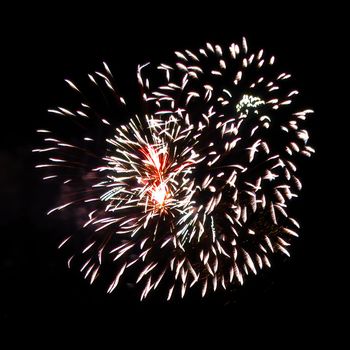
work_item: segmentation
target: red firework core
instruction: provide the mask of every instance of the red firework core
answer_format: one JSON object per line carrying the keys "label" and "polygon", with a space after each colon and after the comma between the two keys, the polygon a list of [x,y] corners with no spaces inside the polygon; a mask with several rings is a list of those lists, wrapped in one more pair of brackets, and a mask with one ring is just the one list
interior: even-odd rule
{"label": "red firework core", "polygon": [[171,164],[166,147],[157,147],[149,145],[139,150],[143,153],[145,158],[143,161],[145,166],[144,171],[143,177],[141,181],[147,186],[147,192],[149,197],[156,208],[161,209],[165,207],[167,199],[170,197],[170,192],[168,186],[168,182],[171,175],[171,171],[169,169],[171,168]]}

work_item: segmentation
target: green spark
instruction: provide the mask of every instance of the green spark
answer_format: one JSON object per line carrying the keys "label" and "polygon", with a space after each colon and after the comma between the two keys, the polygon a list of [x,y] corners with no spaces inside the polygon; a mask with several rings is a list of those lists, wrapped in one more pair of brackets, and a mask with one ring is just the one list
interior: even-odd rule
{"label": "green spark", "polygon": [[[259,106],[265,104],[265,101],[264,101],[258,97],[257,97],[250,95],[243,95],[242,99],[239,102],[236,106],[236,108],[237,112],[241,112],[243,108],[245,109],[245,113],[247,113],[251,108],[255,108]],[[254,112],[254,113],[258,113],[259,112],[255,109]]]}

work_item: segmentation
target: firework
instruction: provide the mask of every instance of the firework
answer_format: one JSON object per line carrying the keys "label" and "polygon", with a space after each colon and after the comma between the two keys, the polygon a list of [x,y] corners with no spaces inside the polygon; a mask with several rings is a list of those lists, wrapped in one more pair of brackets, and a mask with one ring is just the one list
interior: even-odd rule
{"label": "firework", "polygon": [[[161,64],[153,70],[150,64],[138,67],[137,76],[142,92],[143,103],[149,113],[130,116],[125,108],[127,102],[117,91],[111,71],[105,63],[103,71],[88,76],[91,83],[99,88],[104,100],[113,100],[113,114],[110,107],[102,107],[95,95],[90,103],[87,95],[70,80],[66,81],[81,99],[76,109],[60,107],[48,110],[60,119],[85,125],[74,130],[68,141],[55,136],[51,131],[41,129],[46,146],[33,151],[49,154],[47,163],[37,165],[53,171],[43,178],[60,180],[64,189],[62,203],[48,213],[70,208],[75,208],[86,232],[81,251],[68,259],[69,265],[76,260],[81,263],[80,269],[91,283],[99,276],[104,262],[115,265],[115,273],[107,292],[112,292],[129,269],[137,272],[136,282],[142,285],[141,300],[162,284],[169,300],[176,290],[183,297],[188,289],[195,285],[201,286],[201,295],[235,283],[243,284],[246,276],[270,266],[273,253],[280,252],[289,256],[288,247],[300,224],[288,214],[288,204],[301,188],[295,164],[300,156],[310,156],[315,151],[308,144],[308,131],[302,126],[312,109],[297,109],[299,92],[291,87],[291,74],[276,72],[274,56],[266,56],[263,50],[250,52],[244,37],[241,44],[232,44],[228,49],[209,44],[194,52],[188,50],[175,52],[176,63]],[[120,124],[114,116],[129,116],[129,122]],[[60,248],[78,236],[74,233],[65,238]]]}

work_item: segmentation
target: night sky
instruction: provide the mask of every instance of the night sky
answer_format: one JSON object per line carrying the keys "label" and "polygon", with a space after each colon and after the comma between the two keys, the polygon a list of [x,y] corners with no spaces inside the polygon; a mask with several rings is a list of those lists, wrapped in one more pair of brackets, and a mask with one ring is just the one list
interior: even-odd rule
{"label": "night sky", "polygon": [[[71,9],[31,8],[12,11],[13,20],[5,35],[3,73],[7,80],[1,84],[7,90],[2,102],[0,150],[0,276],[1,280],[0,322],[19,334],[33,325],[37,332],[32,334],[33,339],[41,338],[40,333],[46,324],[56,335],[73,330],[77,337],[87,338],[95,327],[108,325],[113,331],[108,331],[108,337],[123,338],[130,330],[132,344],[141,332],[151,339],[157,338],[162,328],[168,336],[167,342],[181,334],[191,334],[191,329],[197,329],[192,337],[211,340],[223,333],[223,342],[233,345],[235,336],[242,335],[241,330],[268,331],[272,339],[275,333],[284,333],[286,342],[306,335],[311,342],[329,322],[326,314],[330,307],[327,297],[329,288],[325,258],[326,238],[322,192],[324,157],[321,129],[329,111],[325,96],[325,67],[330,64],[330,55],[325,48],[325,42],[333,40],[333,35],[325,29],[325,24],[335,14],[324,7],[315,12],[289,3],[266,13],[255,10],[254,15],[247,9],[236,9],[232,6],[215,7],[213,2],[202,11],[176,5],[158,13],[152,8],[116,9],[106,8],[88,16],[72,13]],[[218,293],[201,300],[195,292],[182,301],[177,299],[169,303],[153,298],[140,303],[137,294],[127,287],[118,289],[111,295],[105,295],[105,286],[101,282],[91,287],[77,270],[68,270],[64,258],[57,248],[63,228],[58,219],[44,215],[53,206],[54,190],[41,182],[41,174],[34,169],[37,160],[30,150],[40,142],[35,132],[48,119],[47,109],[63,102],[67,91],[63,79],[78,81],[87,73],[96,70],[104,60],[108,63],[119,85],[130,97],[136,86],[136,64],[152,61],[168,60],[174,50],[197,48],[207,41],[224,45],[240,40],[243,34],[254,49],[263,48],[278,58],[278,68],[289,70],[295,77],[306,104],[316,112],[309,124],[312,145],[318,153],[300,166],[304,186],[299,199],[293,202],[293,211],[301,224],[300,237],[294,241],[290,259],[278,259],[270,270],[248,279],[246,284],[229,294]],[[85,327],[85,334],[77,332],[79,326]],[[174,321],[178,317],[183,321]]]}

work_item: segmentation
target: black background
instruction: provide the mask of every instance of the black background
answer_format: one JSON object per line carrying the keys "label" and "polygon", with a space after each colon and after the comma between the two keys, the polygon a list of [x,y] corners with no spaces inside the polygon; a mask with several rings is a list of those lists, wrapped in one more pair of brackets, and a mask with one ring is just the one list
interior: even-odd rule
{"label": "black background", "polygon": [[[34,339],[42,339],[45,326],[54,334],[53,341],[72,331],[81,340],[94,336],[119,342],[126,339],[131,347],[138,340],[148,339],[151,343],[164,334],[167,338],[165,347],[174,341],[185,346],[184,334],[194,340],[221,342],[233,345],[237,339],[243,337],[245,341],[260,337],[265,344],[280,343],[279,336],[287,343],[293,340],[301,343],[307,339],[312,342],[328,335],[333,320],[329,314],[333,307],[330,292],[330,266],[327,260],[327,239],[323,184],[325,176],[324,165],[328,161],[321,130],[331,108],[327,103],[326,95],[334,59],[332,49],[337,46],[337,29],[343,24],[340,19],[341,9],[330,9],[319,5],[308,8],[289,1],[271,8],[249,4],[244,8],[212,2],[191,7],[187,4],[135,5],[130,8],[108,6],[96,8],[83,7],[76,11],[69,7],[21,7],[9,12],[9,20],[3,28],[3,86],[6,90],[3,96],[1,117],[0,182],[1,195],[0,206],[0,276],[1,280],[0,321],[19,335],[24,330],[34,329],[30,336]],[[246,36],[249,44],[255,48],[263,47],[278,58],[281,69],[285,68],[298,79],[298,87],[316,113],[311,126],[311,142],[317,150],[317,155],[303,165],[304,188],[296,209],[302,226],[301,238],[295,241],[291,259],[280,261],[278,265],[228,296],[221,294],[198,301],[196,294],[183,301],[177,300],[169,304],[155,299],[141,303],[126,289],[107,296],[101,286],[89,286],[79,273],[67,269],[64,261],[56,248],[60,228],[43,215],[52,204],[50,192],[41,182],[40,175],[32,169],[35,162],[31,150],[38,141],[35,131],[47,118],[46,110],[62,101],[64,86],[63,79],[79,80],[83,75],[96,69],[103,60],[107,61],[119,83],[130,93],[135,85],[137,64],[169,57],[174,49],[196,48],[208,41],[225,45],[240,39],[242,35]]]}

